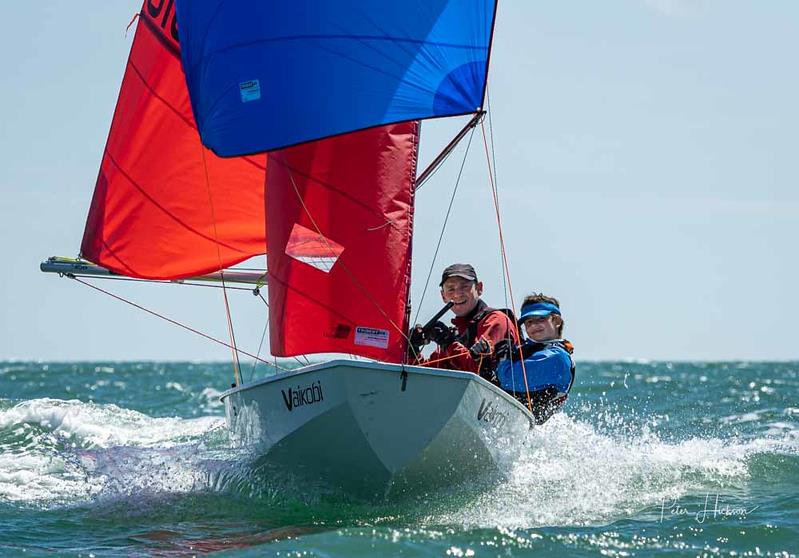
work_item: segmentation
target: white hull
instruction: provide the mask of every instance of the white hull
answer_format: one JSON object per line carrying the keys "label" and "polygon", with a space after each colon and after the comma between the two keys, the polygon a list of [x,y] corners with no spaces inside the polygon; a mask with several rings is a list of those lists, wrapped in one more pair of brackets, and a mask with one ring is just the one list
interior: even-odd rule
{"label": "white hull", "polygon": [[271,463],[286,467],[302,476],[308,476],[353,495],[370,498],[419,489],[434,489],[467,479],[488,478],[503,470],[503,463],[514,458],[535,421],[524,407],[497,387],[470,373],[370,362],[338,360],[299,369],[229,390],[222,395],[232,439],[237,444],[251,448]]}

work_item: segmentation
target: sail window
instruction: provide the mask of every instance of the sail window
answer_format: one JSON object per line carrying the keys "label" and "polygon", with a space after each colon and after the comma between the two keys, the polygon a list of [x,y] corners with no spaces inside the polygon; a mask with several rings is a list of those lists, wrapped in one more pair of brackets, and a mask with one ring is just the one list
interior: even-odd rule
{"label": "sail window", "polygon": [[290,235],[285,251],[286,255],[326,273],[329,273],[344,250],[343,246],[310,229],[295,222]]}

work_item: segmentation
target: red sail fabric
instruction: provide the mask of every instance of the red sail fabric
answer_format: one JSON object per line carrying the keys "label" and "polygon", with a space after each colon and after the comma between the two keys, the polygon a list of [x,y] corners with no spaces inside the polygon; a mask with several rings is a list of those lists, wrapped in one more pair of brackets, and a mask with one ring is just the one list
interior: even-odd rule
{"label": "red sail fabric", "polygon": [[132,46],[86,224],[81,249],[84,258],[127,276],[156,279],[175,279],[214,271],[266,252],[264,206],[265,155],[222,160],[202,147],[191,109],[185,78],[181,67],[173,2],[164,0],[145,0]]}
{"label": "red sail fabric", "polygon": [[418,123],[410,122],[367,130],[270,153],[267,169],[267,252],[270,312],[270,342],[272,354],[278,356],[326,352],[352,353],[388,362],[402,362],[405,353],[406,309],[409,291],[414,178],[416,171],[418,139]]}

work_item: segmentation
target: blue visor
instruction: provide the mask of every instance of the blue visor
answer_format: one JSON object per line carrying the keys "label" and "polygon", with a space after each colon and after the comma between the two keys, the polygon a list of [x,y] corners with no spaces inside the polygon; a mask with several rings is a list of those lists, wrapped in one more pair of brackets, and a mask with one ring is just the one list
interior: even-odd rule
{"label": "blue visor", "polygon": [[554,314],[561,315],[560,309],[556,305],[545,302],[539,302],[537,303],[530,304],[522,306],[521,314],[519,320],[521,322],[530,317],[545,317]]}

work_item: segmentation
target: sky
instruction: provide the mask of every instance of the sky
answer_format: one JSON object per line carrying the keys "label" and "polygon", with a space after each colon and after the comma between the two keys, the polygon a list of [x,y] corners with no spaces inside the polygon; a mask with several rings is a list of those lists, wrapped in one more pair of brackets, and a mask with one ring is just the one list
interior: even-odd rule
{"label": "sky", "polygon": [[[498,186],[513,295],[517,307],[526,293],[543,291],[560,299],[566,323],[565,335],[575,343],[577,360],[798,360],[795,317],[799,311],[799,263],[794,245],[799,234],[799,102],[799,77],[795,61],[799,46],[799,3],[792,1],[634,0],[539,2],[504,0],[499,5],[489,79]],[[230,351],[66,279],[40,273],[38,263],[50,255],[76,256],[133,33],[124,30],[141,4],[136,0],[9,2],[0,21],[0,239],[4,264],[0,277],[0,360],[229,360]],[[481,137],[474,136],[438,259],[432,259],[466,143],[418,194],[415,219],[412,302],[421,322],[441,306],[436,279],[444,265],[461,260],[473,263],[485,285],[484,299],[494,307],[505,306],[499,242]],[[224,340],[227,336],[222,295],[215,289],[105,282],[102,286]],[[243,349],[256,352],[266,320],[264,304],[245,291],[231,294],[236,337]],[[423,123],[420,160],[428,162],[464,122],[456,120]],[[419,308],[430,267],[434,277]]]}

